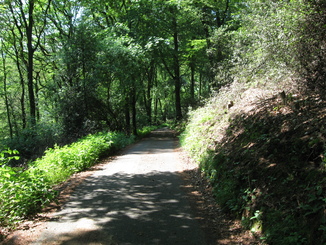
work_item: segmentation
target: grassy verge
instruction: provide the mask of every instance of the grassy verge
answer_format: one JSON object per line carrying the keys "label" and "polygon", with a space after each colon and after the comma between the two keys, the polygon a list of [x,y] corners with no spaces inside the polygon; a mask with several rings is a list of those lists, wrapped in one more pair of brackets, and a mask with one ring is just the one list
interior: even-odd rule
{"label": "grassy verge", "polygon": [[27,170],[20,168],[13,168],[6,165],[7,158],[2,154],[0,159],[2,167],[0,167],[0,226],[13,226],[18,222],[29,215],[38,211],[56,197],[57,193],[52,190],[53,186],[65,180],[74,173],[82,171],[94,165],[101,157],[112,153],[135,141],[135,136],[128,136],[122,133],[112,132],[105,132],[87,136],[72,144],[61,147],[56,146],[52,149],[48,149],[45,153],[43,157],[38,159],[30,164]]}
{"label": "grassy verge", "polygon": [[[254,101],[245,97],[262,91],[251,89],[241,94],[242,99],[234,100],[234,107],[227,109],[227,94],[219,94],[208,102],[205,107],[198,109],[191,114],[189,123],[181,138],[182,144],[189,154],[199,165],[213,185],[216,199],[225,212],[232,214],[242,220],[243,226],[251,230],[253,234],[269,244],[326,244],[326,164],[325,119],[326,103],[317,97],[309,96],[298,97],[294,102],[290,97],[286,105],[276,97],[262,97]],[[299,109],[294,103],[300,103]],[[237,98],[232,95],[228,98]]]}

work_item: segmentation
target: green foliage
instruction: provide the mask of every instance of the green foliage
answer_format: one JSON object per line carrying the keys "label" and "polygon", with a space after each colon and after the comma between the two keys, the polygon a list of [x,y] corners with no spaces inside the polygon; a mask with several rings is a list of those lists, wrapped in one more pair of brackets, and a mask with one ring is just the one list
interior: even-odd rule
{"label": "green foliage", "polygon": [[[72,144],[61,147],[57,146],[46,151],[44,156],[30,164],[28,169],[18,168],[14,168],[4,165],[0,169],[0,225],[12,225],[29,215],[38,211],[55,198],[57,193],[51,189],[54,185],[66,180],[71,174],[87,169],[96,163],[98,159],[126,146],[134,141],[134,136],[128,136],[122,133],[114,132],[104,132],[91,135],[89,135]],[[0,155],[2,164],[7,163],[11,157],[7,154],[17,154],[17,151],[5,150]]]}
{"label": "green foliage", "polygon": [[33,173],[33,169],[44,172],[48,181],[52,184],[56,184],[67,179],[72,174],[86,169],[93,165],[100,157],[104,155],[122,148],[129,144],[133,141],[133,137],[129,137],[122,133],[112,132],[106,133],[99,133],[87,136],[71,144],[62,147],[56,146],[47,150],[42,158],[36,160],[33,164],[31,170]]}
{"label": "green foliage", "polygon": [[306,0],[302,1],[296,1],[297,9],[296,13],[302,13],[302,17],[298,24],[297,34],[300,38],[297,42],[295,47],[296,49],[296,60],[300,62],[300,66],[297,67],[297,71],[305,80],[309,88],[323,96],[325,96],[326,82],[326,75],[325,71],[326,61],[326,53],[324,48],[323,48],[326,42],[325,34],[326,26],[326,18],[325,14],[326,8],[324,1],[319,1]]}
{"label": "green foliage", "polygon": [[0,225],[13,225],[30,214],[32,214],[39,210],[56,196],[56,192],[52,191],[49,184],[41,171],[33,171],[33,173],[24,170],[20,168],[13,168],[6,166],[2,166],[0,169],[0,203],[1,207],[0,212]]}
{"label": "green foliage", "polygon": [[[196,106],[215,89],[220,91],[218,95],[207,101],[206,106],[188,114],[191,119],[187,127],[184,122],[177,123],[178,131],[185,131],[181,138],[185,147],[216,186],[215,191],[223,206],[239,214],[245,209],[249,209],[246,219],[251,224],[256,210],[251,209],[253,193],[257,173],[248,170],[260,160],[282,162],[283,170],[269,174],[267,185],[281,178],[288,184],[301,175],[288,169],[300,169],[305,163],[299,160],[304,157],[310,161],[320,158],[320,149],[324,141],[315,136],[309,139],[308,148],[302,139],[293,139],[290,153],[283,150],[288,146],[266,128],[267,117],[287,109],[286,105],[275,104],[272,111],[267,111],[265,120],[238,126],[243,122],[245,113],[232,115],[227,107],[230,101],[236,104],[241,100],[240,95],[250,86],[258,86],[251,97],[260,96],[259,84],[273,92],[287,85],[291,88],[303,82],[321,95],[325,96],[325,4],[322,0],[262,1],[175,0],[108,1],[35,1],[33,14],[34,22],[24,22],[23,12],[27,13],[29,2],[20,0],[13,3],[6,1],[1,4],[0,85],[0,127],[5,145],[20,152],[22,165],[40,156],[47,149],[46,156],[37,160],[30,169],[30,174],[41,172],[51,184],[63,180],[72,173],[90,167],[101,155],[120,148],[133,139],[118,134],[89,136],[69,146],[58,147],[53,145],[68,144],[85,135],[109,129],[137,133],[142,137],[153,128],[138,129],[139,125],[168,121],[177,115],[177,119],[188,112],[188,108]],[[316,199],[310,198],[308,203],[302,202],[300,217],[318,212],[322,202],[319,195],[315,195]],[[229,147],[232,142],[238,143],[243,150],[237,159],[221,143],[224,137]],[[0,154],[0,165],[6,165],[10,159],[9,154],[14,152],[7,151]],[[260,145],[265,146],[270,155],[257,156]],[[324,156],[320,163],[325,174],[326,161]],[[321,176],[305,170],[309,176]],[[292,241],[301,238],[294,233]],[[302,187],[303,193],[311,192]],[[273,125],[279,125],[279,121],[273,121]],[[289,135],[278,133],[284,138]],[[224,85],[231,85],[226,88],[220,89]],[[323,186],[322,180],[317,186]],[[264,198],[272,197],[268,193]],[[15,11],[21,6],[21,11]]]}
{"label": "green foliage", "polygon": [[[300,111],[304,116],[298,117],[296,113],[284,113],[274,111],[275,106],[280,103],[275,99],[263,100],[264,104],[257,101],[257,107],[253,107],[252,101],[249,103],[246,97],[258,89],[253,87],[246,92],[241,92],[242,100],[233,95],[236,105],[243,105],[227,110],[223,108],[224,100],[239,89],[231,86],[226,94],[222,91],[209,101],[205,106],[194,111],[190,115],[190,119],[182,138],[182,146],[196,162],[211,182],[216,200],[223,210],[241,219],[244,226],[256,234],[262,234],[262,239],[271,244],[322,244],[326,241],[324,233],[326,221],[325,212],[326,208],[325,197],[326,190],[325,165],[325,142],[322,137],[324,130],[321,126],[323,114],[320,108],[324,108],[325,104]],[[290,106],[283,106],[283,110],[288,112]]]}
{"label": "green foliage", "polygon": [[[9,147],[8,149],[4,150],[3,149],[0,153],[0,166],[2,166],[7,165],[10,161],[11,160],[19,160],[19,155],[18,157],[19,151],[15,150],[11,150]],[[12,156],[13,155],[15,156]]]}
{"label": "green foliage", "polygon": [[61,130],[55,125],[51,125],[46,123],[39,123],[32,128],[28,128],[21,130],[20,134],[10,139],[3,140],[2,142],[9,147],[15,149],[19,152],[21,157],[21,161],[26,159],[31,160],[35,159],[43,154],[43,153],[46,148],[53,147],[56,142],[60,141],[61,134]]}
{"label": "green foliage", "polygon": [[137,136],[142,137],[146,136],[147,135],[152,131],[154,130],[162,127],[162,125],[158,126],[154,126],[155,125],[151,126],[146,126],[142,128],[137,130]]}

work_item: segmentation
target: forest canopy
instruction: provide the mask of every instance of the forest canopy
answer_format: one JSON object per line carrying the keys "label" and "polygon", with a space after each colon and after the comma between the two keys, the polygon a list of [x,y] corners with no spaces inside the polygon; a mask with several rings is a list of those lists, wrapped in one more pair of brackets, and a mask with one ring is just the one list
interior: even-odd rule
{"label": "forest canopy", "polygon": [[0,5],[0,57],[0,128],[2,144],[18,150],[27,158],[42,154],[43,150],[57,143],[65,144],[85,135],[103,130],[120,131],[136,134],[138,128],[145,125],[157,124],[169,120],[179,121],[186,117],[189,108],[195,108],[215,91],[236,81],[250,86],[259,83],[271,83],[276,84],[285,79],[321,95],[325,94],[326,69],[325,40],[325,2],[317,0],[270,1],[208,0],[126,0],[122,1],[76,0],[17,0],[13,1],[1,0]]}

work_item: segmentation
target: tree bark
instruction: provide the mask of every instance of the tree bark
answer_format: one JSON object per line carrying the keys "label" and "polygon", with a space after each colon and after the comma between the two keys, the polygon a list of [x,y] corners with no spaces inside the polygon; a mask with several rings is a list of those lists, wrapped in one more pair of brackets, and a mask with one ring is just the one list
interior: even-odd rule
{"label": "tree bark", "polygon": [[147,116],[147,120],[150,126],[152,123],[152,100],[153,102],[151,91],[153,87],[154,83],[155,71],[154,61],[152,61],[149,68],[148,67],[147,78],[147,86],[145,96],[145,104]]}
{"label": "tree bark", "polygon": [[136,93],[135,89],[134,89],[131,94],[131,101],[132,117],[132,127],[133,135],[137,135],[137,124],[136,115],[137,117],[136,110]]}
{"label": "tree bark", "polygon": [[182,119],[181,100],[181,82],[180,71],[179,50],[178,29],[177,19],[176,18],[174,14],[173,17],[172,21],[173,31],[174,50],[173,61],[174,78],[175,94],[175,106],[176,120],[178,121]]}
{"label": "tree bark", "polygon": [[195,101],[195,66],[193,62],[190,64],[191,76],[190,91],[191,103],[193,104]]}
{"label": "tree bark", "polygon": [[130,121],[131,121],[130,117],[129,104],[130,104],[129,102],[129,98],[125,98],[125,103],[124,108],[125,106],[124,110],[125,114],[125,130],[129,135],[130,131]]}
{"label": "tree bark", "polygon": [[10,109],[8,97],[7,92],[7,75],[6,64],[6,60],[4,52],[2,52],[3,68],[3,85],[4,95],[6,111],[9,128],[9,132],[11,140],[13,137],[13,129],[11,121],[10,113]]}
{"label": "tree bark", "polygon": [[27,37],[27,41],[28,61],[27,67],[28,79],[28,89],[29,101],[30,117],[30,121],[32,127],[36,124],[36,107],[34,89],[33,75],[34,67],[34,56],[35,50],[33,47],[33,32],[34,20],[33,16],[34,8],[34,0],[29,0],[28,21],[28,23],[25,18],[25,25]]}

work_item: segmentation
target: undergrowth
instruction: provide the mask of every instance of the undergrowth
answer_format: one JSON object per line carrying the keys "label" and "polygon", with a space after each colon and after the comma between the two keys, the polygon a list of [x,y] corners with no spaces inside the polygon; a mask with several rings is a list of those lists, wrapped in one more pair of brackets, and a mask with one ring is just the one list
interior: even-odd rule
{"label": "undergrowth", "polygon": [[48,181],[52,184],[56,184],[66,179],[74,173],[82,171],[90,167],[104,154],[108,154],[122,148],[131,143],[135,138],[124,135],[126,134],[115,132],[107,132],[105,133],[99,133],[87,136],[69,145],[61,147],[56,146],[52,149],[48,149],[43,157],[36,160],[30,167],[28,171],[43,171]]}
{"label": "undergrowth", "polygon": [[145,126],[142,128],[141,129],[137,129],[137,136],[141,138],[146,136],[147,135],[152,131],[160,128],[165,126],[166,125],[162,125],[154,126],[156,125],[153,125],[149,126]]}
{"label": "undergrowth", "polygon": [[[294,101],[289,93],[286,105],[276,96],[271,96],[256,88],[243,91],[238,97],[224,93],[218,94],[207,103],[205,107],[200,108],[190,114],[189,124],[181,138],[182,146],[197,163],[211,182],[216,200],[225,211],[241,219],[244,227],[251,230],[253,234],[268,244],[326,244],[326,238],[326,195],[326,162],[325,158],[326,148],[325,136],[326,130],[325,126],[326,103],[318,97],[310,96],[299,96]],[[235,99],[234,107],[227,109],[227,101],[231,98]],[[260,94],[259,98],[249,99],[248,95],[256,95]]]}
{"label": "undergrowth", "polygon": [[55,198],[58,194],[53,190],[53,186],[65,180],[74,173],[82,171],[92,166],[102,157],[111,154],[116,151],[135,141],[135,137],[116,132],[103,132],[87,136],[69,145],[61,147],[57,146],[47,150],[42,158],[37,159],[24,168],[12,167],[8,166],[8,161],[12,158],[17,158],[17,152],[9,150],[1,151],[0,158],[0,226],[13,226],[26,217],[37,212]]}

